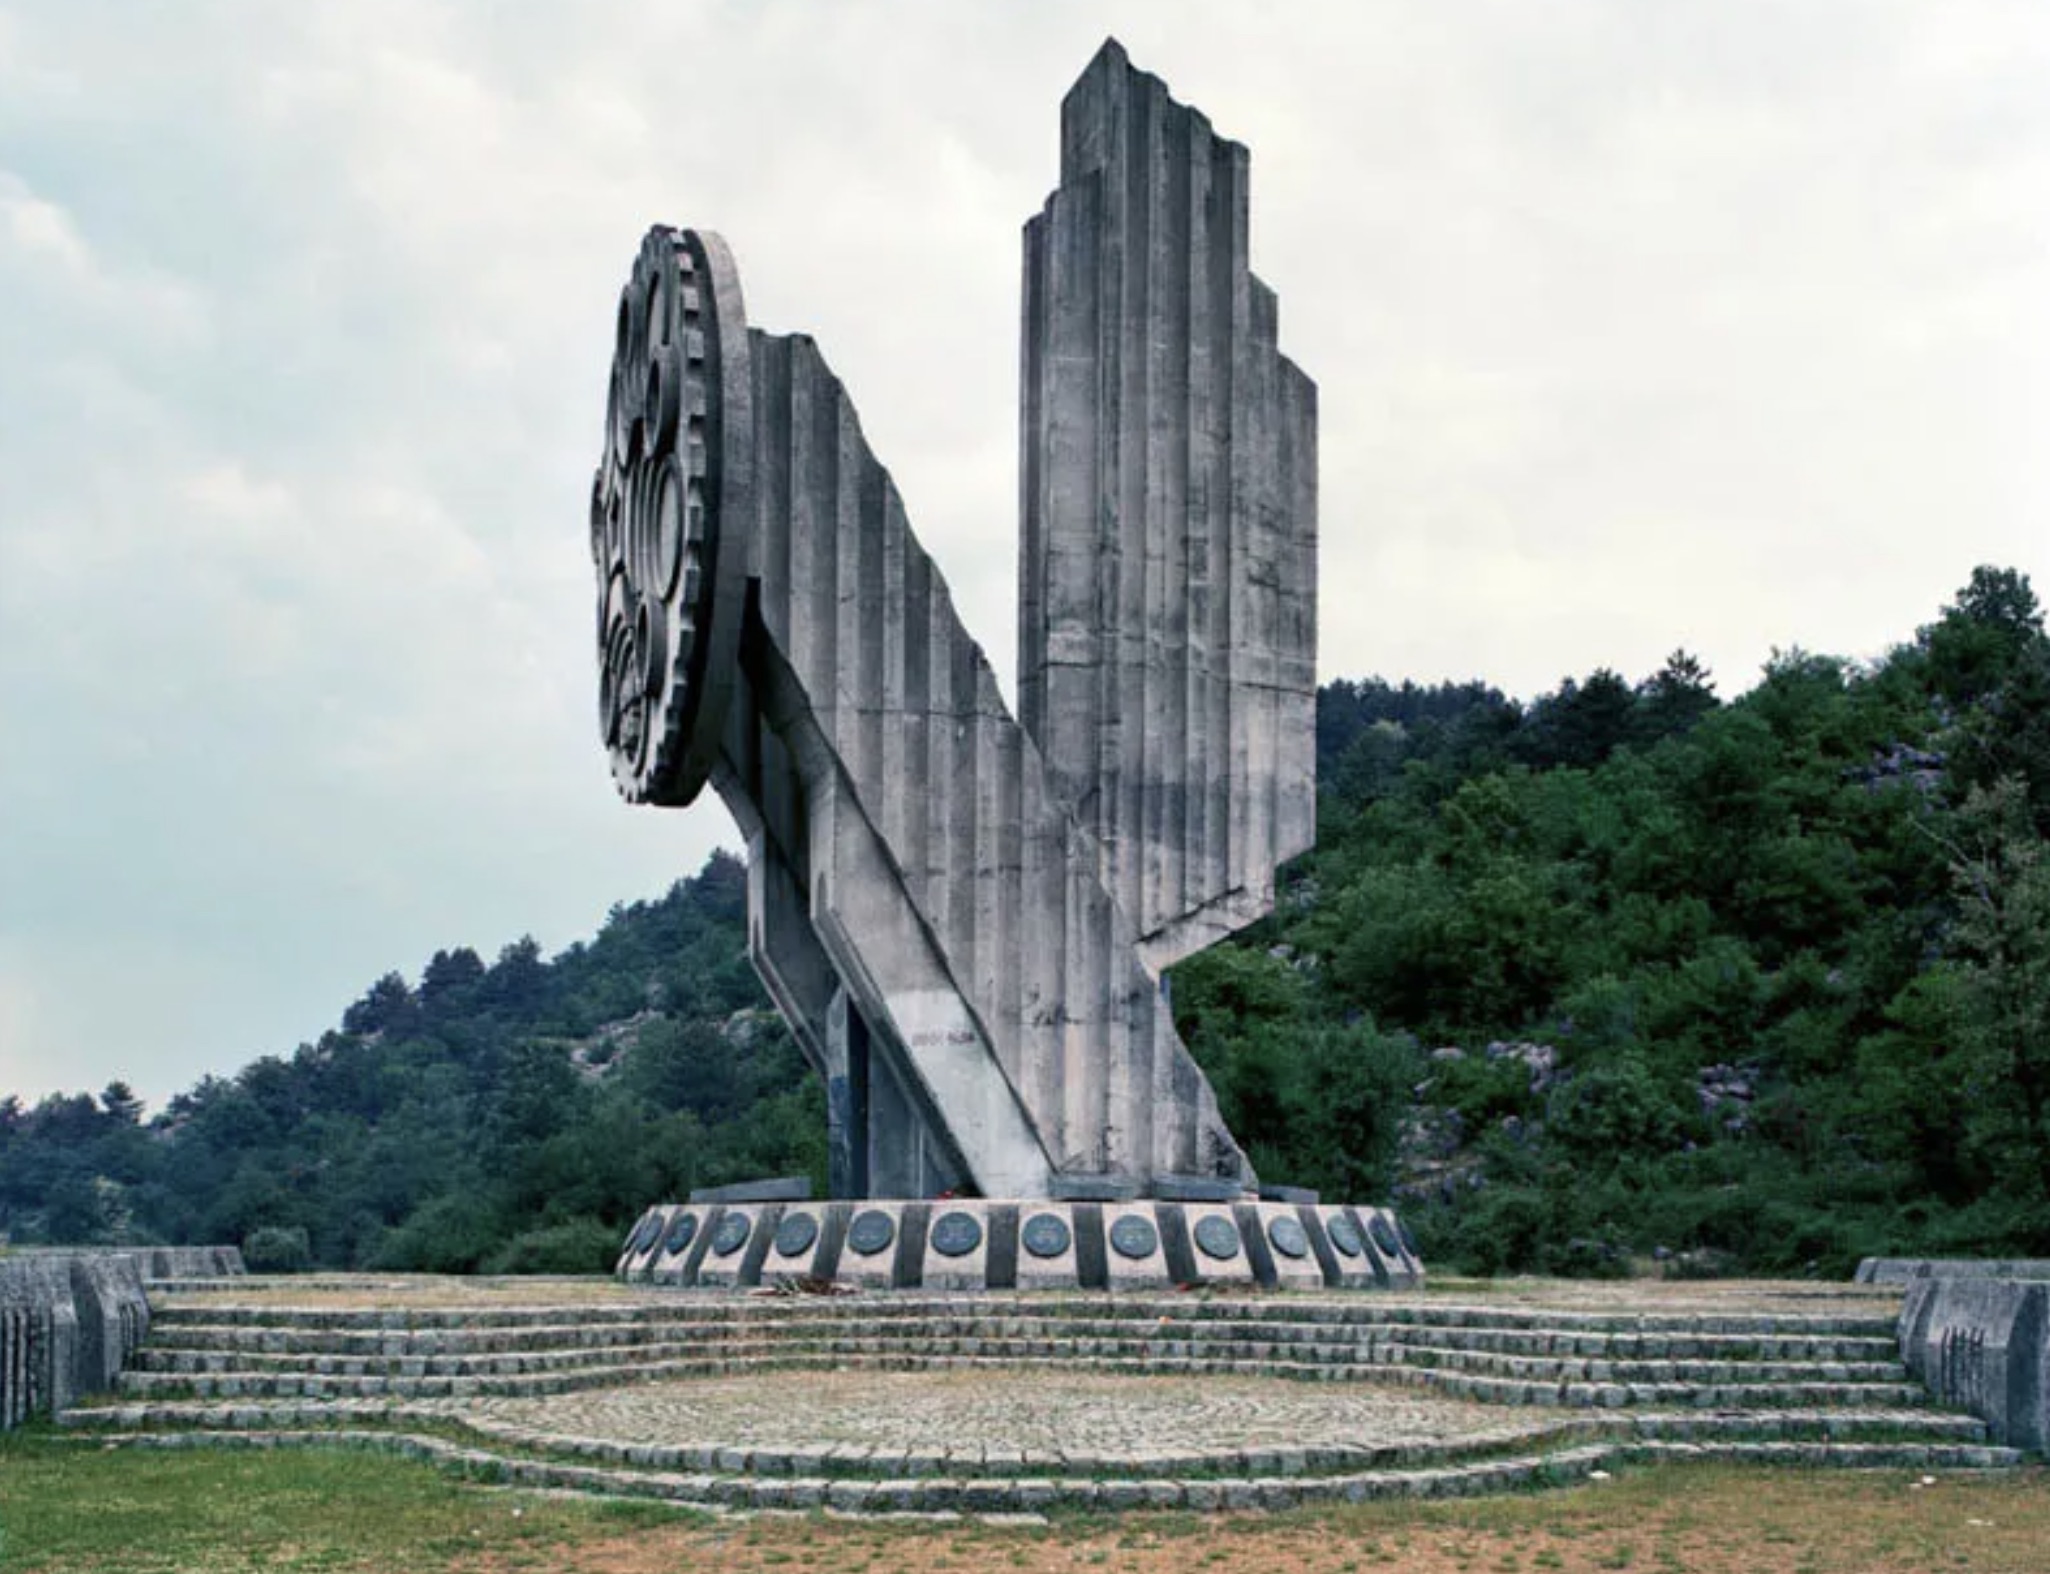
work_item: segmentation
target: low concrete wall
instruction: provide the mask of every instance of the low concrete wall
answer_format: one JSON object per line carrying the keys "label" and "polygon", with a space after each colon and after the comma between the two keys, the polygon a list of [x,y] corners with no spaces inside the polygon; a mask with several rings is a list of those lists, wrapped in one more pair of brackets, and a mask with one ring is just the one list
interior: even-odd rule
{"label": "low concrete wall", "polygon": [[17,1247],[11,1260],[71,1259],[80,1257],[133,1259],[143,1279],[198,1279],[245,1276],[246,1270],[240,1247],[229,1245],[204,1246],[85,1247]]}
{"label": "low concrete wall", "polygon": [[2050,1283],[1982,1274],[1918,1278],[1910,1281],[1899,1325],[1903,1361],[1941,1400],[1968,1409],[1986,1421],[1998,1443],[2039,1452],[2050,1451]]}
{"label": "low concrete wall", "polygon": [[1919,1279],[1936,1278],[1987,1278],[2050,1280],[2050,1259],[1930,1259],[1873,1257],[1862,1260],[1855,1274],[1857,1283],[1888,1285],[1904,1285]]}
{"label": "low concrete wall", "polygon": [[10,1429],[38,1414],[56,1414],[82,1394],[109,1389],[147,1332],[150,1314],[140,1267],[133,1253],[40,1253],[0,1260],[0,1430]]}

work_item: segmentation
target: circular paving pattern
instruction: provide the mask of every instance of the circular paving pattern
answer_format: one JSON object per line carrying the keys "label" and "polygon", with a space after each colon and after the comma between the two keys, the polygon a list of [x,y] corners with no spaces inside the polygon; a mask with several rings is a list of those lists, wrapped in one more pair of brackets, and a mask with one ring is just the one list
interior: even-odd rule
{"label": "circular paving pattern", "polygon": [[462,1413],[565,1437],[597,1438],[631,1444],[718,1444],[761,1449],[799,1449],[844,1444],[922,1452],[992,1449],[1069,1457],[1119,1458],[1165,1450],[1181,1455],[1347,1444],[1375,1447],[1513,1438],[1545,1423],[1552,1413],[1536,1406],[1517,1412],[1404,1390],[1238,1377],[1162,1378],[1039,1369],[912,1373],[820,1372],[662,1382],[531,1398],[484,1398],[452,1402]]}

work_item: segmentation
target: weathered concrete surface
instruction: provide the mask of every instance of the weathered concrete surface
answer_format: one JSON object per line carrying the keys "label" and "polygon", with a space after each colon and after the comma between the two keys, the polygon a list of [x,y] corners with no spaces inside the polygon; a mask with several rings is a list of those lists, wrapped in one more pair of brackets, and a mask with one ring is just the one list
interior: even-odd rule
{"label": "weathered concrete surface", "polygon": [[1903,1362],[1942,1399],[1968,1409],[1986,1421],[1997,1442],[2039,1452],[2050,1449],[2050,1283],[1984,1276],[1916,1279],[1910,1283],[1899,1326]]}
{"label": "weathered concrete surface", "polygon": [[1175,1029],[1156,971],[1269,908],[1275,863],[1308,845],[1313,823],[1315,388],[1277,353],[1275,296],[1246,271],[1246,159],[1108,43],[1063,106],[1062,187],[1027,238],[1024,387],[1025,728],[1014,719],[837,379],[810,338],[748,329],[737,270],[718,236],[657,226],[644,240],[620,303],[603,460],[593,483],[590,537],[598,578],[601,722],[619,789],[631,800],[682,805],[711,781],[750,842],[750,955],[827,1088],[834,1196],[1129,1199],[1193,1179],[1249,1190],[1257,1180]]}
{"label": "weathered concrete surface", "polygon": [[31,1258],[112,1257],[133,1259],[144,1279],[187,1280],[244,1276],[247,1270],[239,1247],[230,1245],[143,1247],[67,1246],[16,1248],[16,1260]]}
{"label": "weathered concrete surface", "polygon": [[1992,1278],[2050,1280],[2050,1259],[1938,1259],[1874,1257],[1863,1259],[1855,1273],[1855,1282],[1866,1284],[1905,1285],[1918,1279],[1937,1278]]}
{"label": "weathered concrete surface", "polygon": [[0,1430],[9,1429],[38,1414],[57,1414],[83,1394],[109,1390],[149,1327],[149,1308],[134,1253],[40,1253],[0,1261]]}
{"label": "weathered concrete surface", "polygon": [[1099,849],[1106,885],[1139,930],[1141,955],[1156,971],[1258,918],[1273,906],[1275,865],[1313,844],[1317,465],[1315,384],[1277,350],[1277,297],[1249,271],[1249,153],[1130,62],[1115,41],[1107,43],[1062,103],[1061,185],[1025,230],[1021,415],[1019,715]]}
{"label": "weathered concrete surface", "polygon": [[[841,1281],[874,1289],[989,1290],[1070,1288],[1128,1290],[1183,1284],[1252,1284],[1300,1290],[1371,1288],[1411,1291],[1425,1283],[1424,1269],[1397,1246],[1393,1215],[1362,1210],[1381,1219],[1391,1250],[1381,1252],[1353,1211],[1283,1203],[999,1201],[947,1200],[774,1205],[670,1204],[648,1210],[630,1235],[615,1270],[628,1283],[746,1287],[799,1278]],[[815,1228],[794,1230],[786,1250],[778,1227],[795,1215],[810,1217]],[[1334,1242],[1332,1220],[1346,1216]]]}

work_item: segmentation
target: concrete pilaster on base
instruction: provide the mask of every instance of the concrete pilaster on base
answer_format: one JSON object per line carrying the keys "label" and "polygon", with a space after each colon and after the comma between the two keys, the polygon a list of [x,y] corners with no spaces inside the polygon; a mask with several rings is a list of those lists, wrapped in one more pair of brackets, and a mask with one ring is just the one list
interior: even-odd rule
{"label": "concrete pilaster on base", "polygon": [[1392,1209],[1359,1207],[1350,1210],[1379,1261],[1384,1265],[1392,1287],[1405,1288],[1421,1284],[1424,1278],[1424,1268],[1416,1253],[1414,1240]]}
{"label": "concrete pilaster on base", "polygon": [[1019,1238],[1014,1287],[1023,1290],[1075,1288],[1080,1282],[1072,1205],[1064,1202],[1028,1202],[1019,1205]]}
{"label": "concrete pilaster on base", "polygon": [[759,1282],[769,1284],[800,1279],[831,1279],[842,1251],[847,1227],[854,1205],[846,1202],[824,1203],[805,1201],[787,1204],[773,1231],[769,1234],[759,1273]]}
{"label": "concrete pilaster on base", "polygon": [[890,1289],[897,1285],[896,1264],[902,1246],[904,1202],[872,1201],[854,1203],[835,1278],[840,1282],[870,1289]]}
{"label": "concrete pilaster on base", "polygon": [[919,1283],[925,1289],[970,1291],[987,1288],[990,1282],[990,1205],[981,1201],[950,1200],[934,1201],[928,1223]]}
{"label": "concrete pilaster on base", "polygon": [[1169,1288],[1176,1282],[1169,1271],[1156,1209],[1171,1209],[1180,1205],[1146,1202],[1101,1204],[1106,1287],[1112,1291]]}
{"label": "concrete pilaster on base", "polygon": [[1333,1272],[1326,1275],[1336,1287],[1352,1289],[1387,1288],[1393,1281],[1387,1266],[1376,1259],[1365,1231],[1352,1209],[1334,1206],[1319,1206],[1314,1209],[1331,1252]]}
{"label": "concrete pilaster on base", "polygon": [[785,1205],[779,1204],[743,1204],[718,1207],[703,1226],[708,1235],[708,1244],[697,1266],[697,1283],[712,1287],[759,1285],[761,1268]]}
{"label": "concrete pilaster on base", "polygon": [[1163,1214],[1171,1205],[1181,1217],[1189,1242],[1189,1281],[1215,1285],[1254,1285],[1258,1279],[1231,1204],[1219,1202],[1162,1204]]}
{"label": "concrete pilaster on base", "polygon": [[638,1220],[619,1259],[618,1276],[626,1281],[676,1287],[745,1288],[807,1279],[872,1290],[1072,1290],[1143,1291],[1183,1285],[1298,1290],[1415,1288],[1424,1278],[1402,1226],[1389,1210],[1261,1200],[1000,1200],[942,1199],[657,1206]]}

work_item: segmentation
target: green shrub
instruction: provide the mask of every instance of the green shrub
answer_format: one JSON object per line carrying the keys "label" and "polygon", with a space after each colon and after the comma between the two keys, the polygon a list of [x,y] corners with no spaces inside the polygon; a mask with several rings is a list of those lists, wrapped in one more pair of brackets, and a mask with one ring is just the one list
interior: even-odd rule
{"label": "green shrub", "polygon": [[593,1218],[580,1218],[565,1223],[523,1231],[485,1258],[482,1271],[495,1274],[609,1274],[618,1256],[625,1232]]}
{"label": "green shrub", "polygon": [[254,1229],[245,1236],[241,1248],[245,1264],[251,1272],[270,1274],[303,1272],[312,1265],[312,1256],[308,1231],[301,1226],[284,1227],[273,1226]]}

